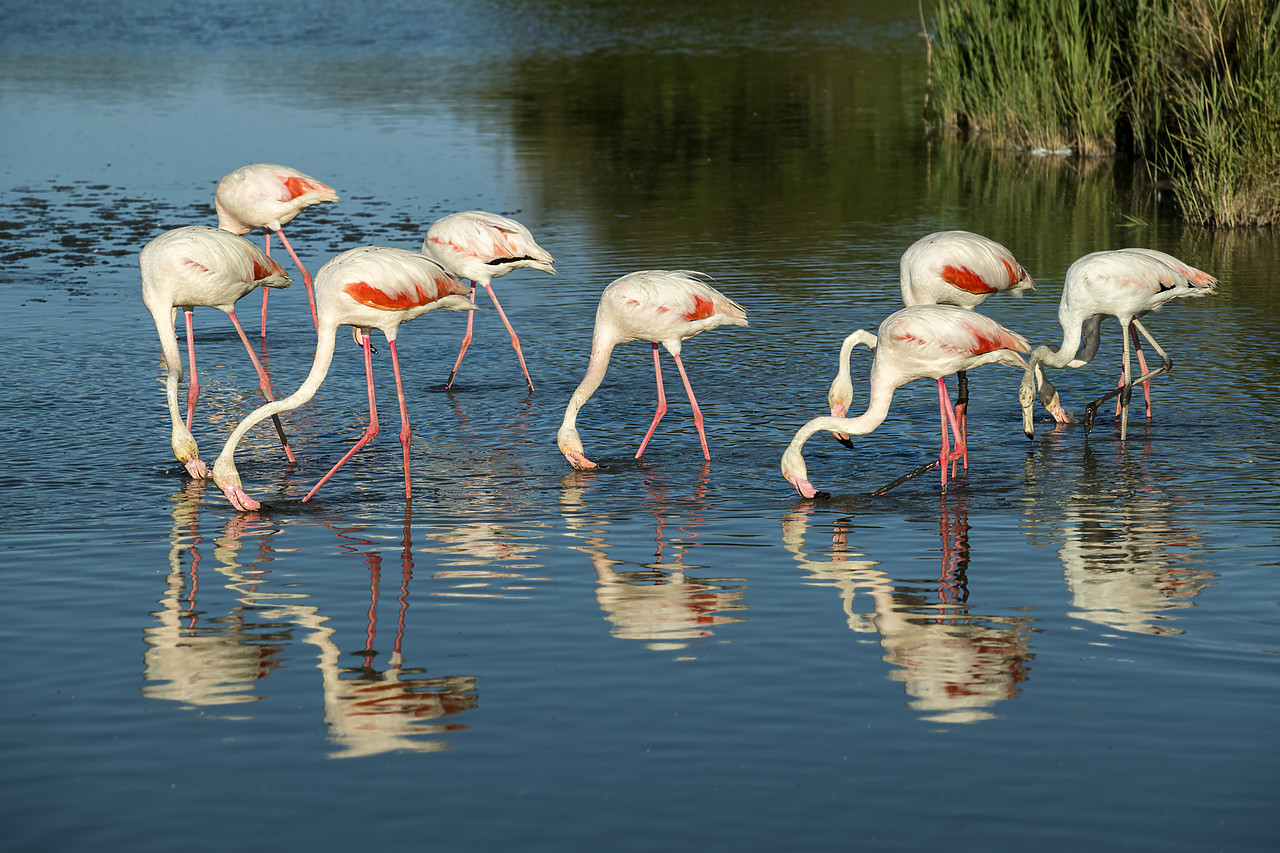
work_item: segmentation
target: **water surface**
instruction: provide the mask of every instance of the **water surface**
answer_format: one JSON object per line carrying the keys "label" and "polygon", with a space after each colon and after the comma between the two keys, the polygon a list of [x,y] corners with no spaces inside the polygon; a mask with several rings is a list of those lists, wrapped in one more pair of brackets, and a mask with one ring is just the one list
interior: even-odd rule
{"label": "water surface", "polygon": [[[1272,849],[1280,839],[1276,801],[1278,411],[1267,389],[1280,333],[1272,236],[1187,230],[1126,167],[994,155],[925,133],[923,50],[914,3],[819,3],[784,21],[769,4],[735,3],[711,15],[688,3],[223,3],[49,3],[14,9],[0,42],[6,371],[0,380],[6,463],[0,473],[4,679],[0,821],[11,849],[324,848],[433,843],[474,850],[833,849]],[[496,315],[483,304],[457,389],[442,391],[465,321],[431,314],[403,329],[399,342],[410,399],[414,501],[405,505],[392,380],[385,351],[374,359],[384,433],[306,505],[300,499],[361,432],[368,417],[360,355],[341,340],[331,375],[312,403],[286,416],[298,462],[286,465],[268,428],[253,431],[236,459],[263,511],[236,514],[211,484],[189,480],[170,454],[159,345],[138,295],[137,250],[167,227],[213,222],[212,189],[221,175],[247,162],[286,162],[336,186],[343,201],[297,218],[288,234],[313,270],[334,253],[366,242],[415,248],[438,215],[477,207],[518,217],[556,257],[556,278],[523,271],[496,282],[538,388],[530,396]],[[850,450],[816,436],[805,449],[811,477],[834,497],[803,502],[777,473],[782,448],[803,421],[822,412],[840,338],[897,308],[897,257],[916,237],[945,227],[980,231],[1009,245],[1040,285],[1027,299],[992,299],[982,310],[1039,343],[1056,343],[1062,275],[1080,254],[1132,244],[1164,249],[1219,276],[1219,296],[1171,305],[1147,324],[1176,361],[1122,444],[1109,417],[1091,433],[1038,418],[1034,442],[1021,435],[1014,372],[993,366],[971,374],[970,467],[944,494],[931,474],[877,498],[871,492],[936,454],[936,390],[927,382],[901,389],[887,423]],[[751,327],[718,329],[686,344],[684,357],[706,418],[713,460],[704,465],[677,375],[665,359],[669,411],[642,461],[631,458],[654,412],[652,355],[639,343],[619,348],[605,383],[578,421],[597,471],[571,472],[553,443],[564,405],[585,368],[597,293],[617,275],[648,267],[702,269],[748,310]],[[202,386],[195,431],[207,459],[255,401],[253,372],[227,319],[206,309],[195,314]],[[315,345],[300,286],[274,298],[264,360],[281,390],[301,383]],[[1112,323],[1095,364],[1052,377],[1074,411],[1115,382],[1120,341]],[[870,357],[854,362],[859,401]],[[255,328],[256,299],[238,311]]]}

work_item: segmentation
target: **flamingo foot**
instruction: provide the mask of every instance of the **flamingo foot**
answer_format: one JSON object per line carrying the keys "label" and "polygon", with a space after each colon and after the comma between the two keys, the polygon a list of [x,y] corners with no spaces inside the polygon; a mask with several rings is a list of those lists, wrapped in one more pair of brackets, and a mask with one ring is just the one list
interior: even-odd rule
{"label": "flamingo foot", "polygon": [[198,458],[192,458],[183,463],[190,476],[195,479],[211,479],[211,474],[206,464]]}
{"label": "flamingo foot", "polygon": [[260,509],[260,503],[248,496],[241,487],[234,485],[227,484],[221,486],[222,491],[229,501],[237,510],[244,511],[250,511]]}

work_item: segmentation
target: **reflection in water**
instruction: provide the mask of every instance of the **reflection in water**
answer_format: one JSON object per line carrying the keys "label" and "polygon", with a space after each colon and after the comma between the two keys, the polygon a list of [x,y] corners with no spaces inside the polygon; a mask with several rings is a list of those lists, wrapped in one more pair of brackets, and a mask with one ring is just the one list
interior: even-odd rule
{"label": "reflection in water", "polygon": [[[814,505],[805,502],[783,518],[782,542],[816,585],[836,588],[850,629],[857,633],[879,633],[885,661],[897,667],[888,677],[903,684],[911,707],[933,722],[964,723],[993,718],[987,708],[1017,695],[1029,675],[1031,618],[1023,616],[980,616],[971,611],[966,573],[969,565],[967,499],[944,495],[940,498],[941,566],[935,586],[936,598],[913,582],[895,581],[849,544],[850,518],[839,518],[832,524],[831,549],[816,560],[804,549]],[[855,610],[855,598],[860,591],[871,608],[866,614]]]}
{"label": "reflection in water", "polygon": [[[166,593],[160,602],[161,609],[150,614],[160,623],[145,630],[144,668],[146,681],[142,689],[143,696],[205,706],[252,702],[263,698],[252,693],[255,683],[267,677],[280,663],[281,643],[269,640],[246,625],[243,605],[232,608],[226,615],[202,621],[204,613],[197,608],[203,539],[199,531],[198,516],[207,480],[189,480],[173,499],[173,519]],[[225,564],[241,543],[232,527],[248,523],[248,519],[232,519],[226,536],[213,540],[214,558]],[[190,561],[185,576],[182,566],[184,555]]]}
{"label": "reflection in water", "polygon": [[[375,667],[383,557],[377,542],[352,529],[334,528],[345,552],[362,558],[370,577],[370,598],[360,666],[341,667],[341,652],[327,618],[299,592],[277,592],[263,588],[270,579],[271,543],[278,530],[259,527],[256,513],[236,513],[214,543],[214,570],[228,579],[222,587],[233,592],[236,601],[226,616],[207,618],[198,607],[202,537],[197,526],[206,481],[192,481],[174,499],[168,586],[159,611],[152,612],[160,624],[144,630],[144,696],[204,707],[261,699],[250,692],[286,659],[295,638],[317,647],[325,717],[331,742],[337,747],[328,757],[356,757],[391,751],[433,752],[449,748],[449,743],[424,737],[465,729],[466,724],[440,721],[476,707],[476,678],[468,676],[423,677],[426,669],[405,667],[402,654],[413,569],[410,514],[406,508],[400,556],[401,568],[392,651],[381,668]],[[240,551],[247,542],[257,541],[257,553],[247,562]],[[183,559],[189,560],[184,578]]]}
{"label": "reflection in water", "polygon": [[1083,465],[1064,441],[1070,430],[1062,424],[1046,435],[1026,457],[1026,521],[1033,530],[1049,525],[1060,540],[1059,553],[1073,608],[1068,615],[1114,629],[1151,634],[1182,633],[1168,624],[1177,610],[1191,606],[1198,593],[1215,582],[1217,574],[1194,566],[1202,559],[1199,549],[1203,534],[1185,524],[1187,500],[1170,493],[1159,478],[1152,475],[1150,424],[1143,424],[1129,442],[1103,444],[1116,466],[1110,468],[1092,444],[1085,444]]}
{"label": "reflection in water", "polygon": [[655,521],[655,553],[653,561],[642,564],[642,569],[617,570],[629,562],[611,558],[606,533],[611,520],[604,512],[593,512],[585,497],[588,482],[596,475],[572,470],[561,479],[561,506],[570,535],[587,543],[571,549],[587,554],[597,576],[596,597],[615,638],[644,641],[647,648],[659,651],[681,650],[712,636],[716,627],[744,620],[740,617],[723,614],[748,609],[743,601],[744,580],[739,578],[701,578],[689,573],[706,567],[686,562],[703,522],[709,467],[705,462],[687,509],[669,496],[669,486],[653,474],[641,487],[649,495],[646,504]]}
{"label": "reflection in water", "polygon": [[432,591],[432,597],[471,598],[522,598],[531,588],[530,583],[548,579],[532,573],[544,569],[540,553],[548,547],[539,535],[531,534],[515,521],[530,517],[529,503],[537,500],[535,491],[512,487],[514,483],[526,483],[533,475],[527,464],[531,442],[529,421],[533,397],[528,395],[504,410],[500,435],[494,435],[493,423],[477,423],[455,393],[447,397],[456,419],[451,434],[465,439],[457,452],[465,455],[453,461],[454,467],[466,471],[466,476],[450,478],[447,484],[451,502],[467,510],[450,514],[449,523],[425,527],[424,538],[432,544],[419,548],[421,552],[436,555],[434,579],[452,581],[449,589]]}

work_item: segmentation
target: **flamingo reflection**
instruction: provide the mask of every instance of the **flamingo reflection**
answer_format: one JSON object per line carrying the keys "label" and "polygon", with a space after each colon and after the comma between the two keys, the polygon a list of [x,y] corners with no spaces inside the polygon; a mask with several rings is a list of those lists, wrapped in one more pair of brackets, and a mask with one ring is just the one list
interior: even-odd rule
{"label": "flamingo reflection", "polygon": [[[254,693],[255,685],[281,664],[283,645],[255,633],[256,626],[247,622],[242,603],[234,604],[225,615],[202,621],[204,613],[198,607],[203,538],[199,530],[199,511],[207,480],[191,480],[173,498],[173,522],[170,538],[169,568],[159,610],[151,612],[157,623],[144,630],[144,661],[145,681],[141,693],[146,697],[204,707],[252,702],[262,699]],[[221,559],[238,548],[239,537],[234,533],[213,540],[214,553]],[[247,519],[232,522],[249,523]]]}
{"label": "flamingo reflection", "polygon": [[1064,429],[1055,429],[1027,455],[1026,520],[1032,536],[1056,541],[1070,600],[1069,616],[1120,631],[1150,634],[1182,634],[1173,624],[1179,611],[1192,606],[1197,595],[1216,582],[1216,573],[1200,568],[1203,534],[1186,523],[1191,501],[1169,490],[1168,479],[1151,470],[1164,462],[1152,452],[1149,424],[1141,424],[1129,433],[1129,443],[1098,450],[1086,444],[1083,463],[1064,446]]}
{"label": "flamingo reflection", "polygon": [[704,578],[691,573],[707,568],[685,561],[697,543],[698,528],[702,526],[709,466],[704,463],[686,510],[679,501],[672,498],[670,485],[654,475],[641,486],[649,497],[646,502],[655,520],[655,551],[653,560],[642,564],[611,557],[607,531],[612,520],[606,511],[595,509],[587,499],[587,484],[594,481],[575,469],[561,479],[561,509],[571,536],[584,542],[569,548],[586,554],[597,576],[596,599],[615,638],[640,641],[654,651],[680,651],[710,638],[718,627],[745,620],[729,614],[748,609],[743,599],[744,580],[737,578]]}
{"label": "flamingo reflection", "polygon": [[[413,572],[410,514],[406,511],[401,542],[397,610],[391,652],[381,666],[375,644],[379,631],[384,543],[358,529],[330,524],[342,543],[340,551],[361,559],[369,574],[369,600],[359,665],[344,667],[334,628],[304,592],[273,590],[268,565],[275,558],[271,540],[281,531],[264,527],[255,513],[236,513],[214,543],[212,568],[224,579],[220,587],[199,586],[203,539],[198,528],[198,516],[203,496],[203,481],[193,481],[175,497],[167,589],[159,610],[152,614],[159,624],[145,629],[145,697],[178,701],[194,708],[256,700],[263,681],[283,662],[298,655],[290,650],[299,641],[316,646],[325,718],[333,748],[328,757],[364,756],[391,751],[435,752],[449,747],[449,743],[428,737],[467,728],[452,718],[476,706],[476,678],[469,676],[424,677],[427,670],[405,666],[402,652]],[[214,597],[222,589],[234,594],[226,616],[206,617],[196,599]],[[250,542],[258,544],[250,557],[242,553]]]}
{"label": "flamingo reflection", "polygon": [[[376,542],[359,536],[355,530],[346,530],[339,533],[350,553],[363,556],[371,577],[365,648],[355,653],[363,659],[361,666],[341,669],[338,679],[325,678],[325,706],[332,739],[342,747],[329,757],[354,757],[389,751],[393,749],[424,752],[448,748],[447,742],[419,739],[422,734],[458,731],[468,727],[458,722],[424,724],[426,720],[444,720],[476,707],[477,686],[475,676],[422,677],[426,669],[404,667],[402,649],[413,569],[410,510],[406,506],[400,556],[400,578],[396,625],[391,654],[381,671],[375,665],[383,556]],[[331,658],[330,667],[336,667],[336,647],[330,644],[322,649],[322,659]]]}
{"label": "flamingo reflection", "polygon": [[[862,634],[879,634],[884,661],[896,667],[887,677],[904,685],[910,707],[929,721],[967,723],[993,718],[992,706],[1018,695],[1029,676],[1031,618],[1020,616],[979,615],[970,608],[966,573],[969,562],[967,506],[943,496],[939,511],[942,561],[934,601],[916,581],[896,580],[848,542],[854,530],[851,518],[837,518],[831,523],[830,548],[812,555],[805,546],[815,507],[803,503],[783,518],[782,542],[814,585],[836,588],[850,630]],[[866,612],[855,607],[859,593]]]}

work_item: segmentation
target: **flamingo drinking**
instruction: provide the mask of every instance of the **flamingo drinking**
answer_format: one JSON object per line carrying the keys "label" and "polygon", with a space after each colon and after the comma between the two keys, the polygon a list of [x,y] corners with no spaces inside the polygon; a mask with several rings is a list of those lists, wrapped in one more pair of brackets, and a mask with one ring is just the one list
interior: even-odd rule
{"label": "flamingo drinking", "polygon": [[[261,391],[268,401],[272,400],[270,381],[252,348],[234,311],[236,301],[258,287],[287,287],[291,282],[279,265],[249,241],[224,230],[205,226],[188,226],[166,232],[148,243],[139,256],[143,302],[155,320],[167,368],[166,391],[172,424],[171,442],[175,456],[194,478],[209,478],[209,471],[200,457],[191,428],[199,387],[193,336],[193,311],[197,305],[218,308],[229,316],[259,376]],[[183,371],[174,325],[178,308],[184,310],[190,376],[185,423],[179,412],[177,390]],[[278,417],[274,420],[289,461],[294,459]]]}
{"label": "flamingo drinking", "polygon": [[710,459],[704,428],[704,421],[680,356],[682,342],[703,331],[723,325],[748,326],[744,309],[702,280],[705,274],[689,271],[645,270],[624,275],[607,286],[601,296],[597,310],[590,357],[586,374],[568,403],[557,438],[559,448],[574,468],[584,469],[597,467],[586,457],[576,425],[577,414],[603,381],[614,346],[636,340],[651,342],[659,397],[655,416],[635,455],[639,459],[667,408],[659,360],[659,343],[673,356],[691,403],[696,428],[700,438],[704,459]]}
{"label": "flamingo drinking", "polygon": [[[1005,292],[1021,297],[1023,291],[1035,289],[1034,282],[1008,249],[991,239],[968,231],[953,230],[933,233],[920,238],[903,253],[900,263],[900,283],[903,302],[906,306],[937,304],[953,305],[972,311],[993,294]],[[967,467],[966,447],[968,387],[966,370],[958,371],[958,393],[953,409],[959,425],[958,443],[959,457]],[[852,393],[852,386],[833,384],[828,396],[833,418],[845,416]],[[842,370],[846,370],[847,350],[841,357]]]}
{"label": "flamingo drinking", "polygon": [[257,509],[260,504],[245,493],[233,457],[239,441],[250,428],[269,415],[299,407],[311,399],[321,385],[331,365],[339,325],[352,325],[354,338],[363,347],[371,423],[354,446],[321,479],[302,500],[307,501],[349,459],[379,432],[371,362],[371,329],[381,329],[388,342],[397,391],[401,421],[400,439],[403,455],[406,499],[411,498],[409,448],[410,432],[396,346],[398,326],[435,309],[474,310],[474,304],[467,298],[469,287],[434,261],[417,252],[393,248],[369,246],[346,251],[330,260],[317,273],[315,290],[318,307],[318,344],[312,368],[301,386],[292,395],[257,409],[242,420],[229,437],[213,467],[214,480],[234,506],[241,510]]}
{"label": "flamingo drinking", "polygon": [[[1064,332],[1063,342],[1058,347],[1040,346],[1030,355],[1022,386],[1024,432],[1031,438],[1034,433],[1030,410],[1031,388],[1045,367],[1082,367],[1095,357],[1100,343],[1100,324],[1107,317],[1115,317],[1123,327],[1123,371],[1118,387],[1087,405],[1085,421],[1086,434],[1091,430],[1098,404],[1119,394],[1119,418],[1122,441],[1126,437],[1129,402],[1134,384],[1143,384],[1149,418],[1150,414],[1149,379],[1171,369],[1172,361],[1137,318],[1159,309],[1170,300],[1183,297],[1199,297],[1216,294],[1214,276],[1190,266],[1165,253],[1139,247],[1091,253],[1080,258],[1069,267],[1059,308],[1059,320]],[[1139,331],[1162,358],[1162,365],[1148,372],[1138,337]],[[1138,352],[1141,376],[1131,381],[1129,340],[1131,335]],[[1059,407],[1054,420],[1069,423],[1071,415]]]}
{"label": "flamingo drinking", "polygon": [[[945,490],[948,465],[961,456],[962,448],[958,420],[950,402],[943,379],[950,374],[995,362],[1019,368],[1026,367],[1018,353],[1030,351],[1026,339],[981,314],[950,305],[921,305],[904,308],[884,319],[875,335],[860,330],[847,338],[848,348],[862,342],[876,351],[870,374],[870,398],[867,410],[860,417],[818,417],[800,427],[781,458],[782,475],[806,498],[829,496],[810,485],[801,450],[807,439],[823,429],[853,436],[870,433],[885,421],[895,389],[915,379],[928,378],[937,380],[942,418],[942,447],[939,457],[942,485]],[[948,427],[958,446],[953,451],[948,442]]]}
{"label": "flamingo drinking", "polygon": [[[499,303],[490,281],[520,268],[534,268],[555,275],[554,258],[537,244],[526,227],[512,219],[480,211],[468,211],[448,215],[435,222],[428,230],[421,250],[452,273],[472,282],[471,297],[474,301],[474,284],[480,284],[488,293],[510,335],[530,392],[534,390],[516,334]],[[474,314],[468,313],[467,328],[456,361],[445,388],[451,388],[472,338]]]}
{"label": "flamingo drinking", "polygon": [[[283,226],[292,220],[305,208],[322,203],[338,201],[339,197],[333,188],[295,169],[275,164],[252,164],[240,168],[224,176],[219,182],[215,191],[215,203],[220,227],[235,234],[244,234],[255,228],[266,229],[265,250],[269,255],[271,234],[276,233],[301,273],[307,293],[314,325],[318,325],[311,277],[299,259],[283,231]],[[268,291],[264,290],[260,333],[265,339],[267,297]]]}

